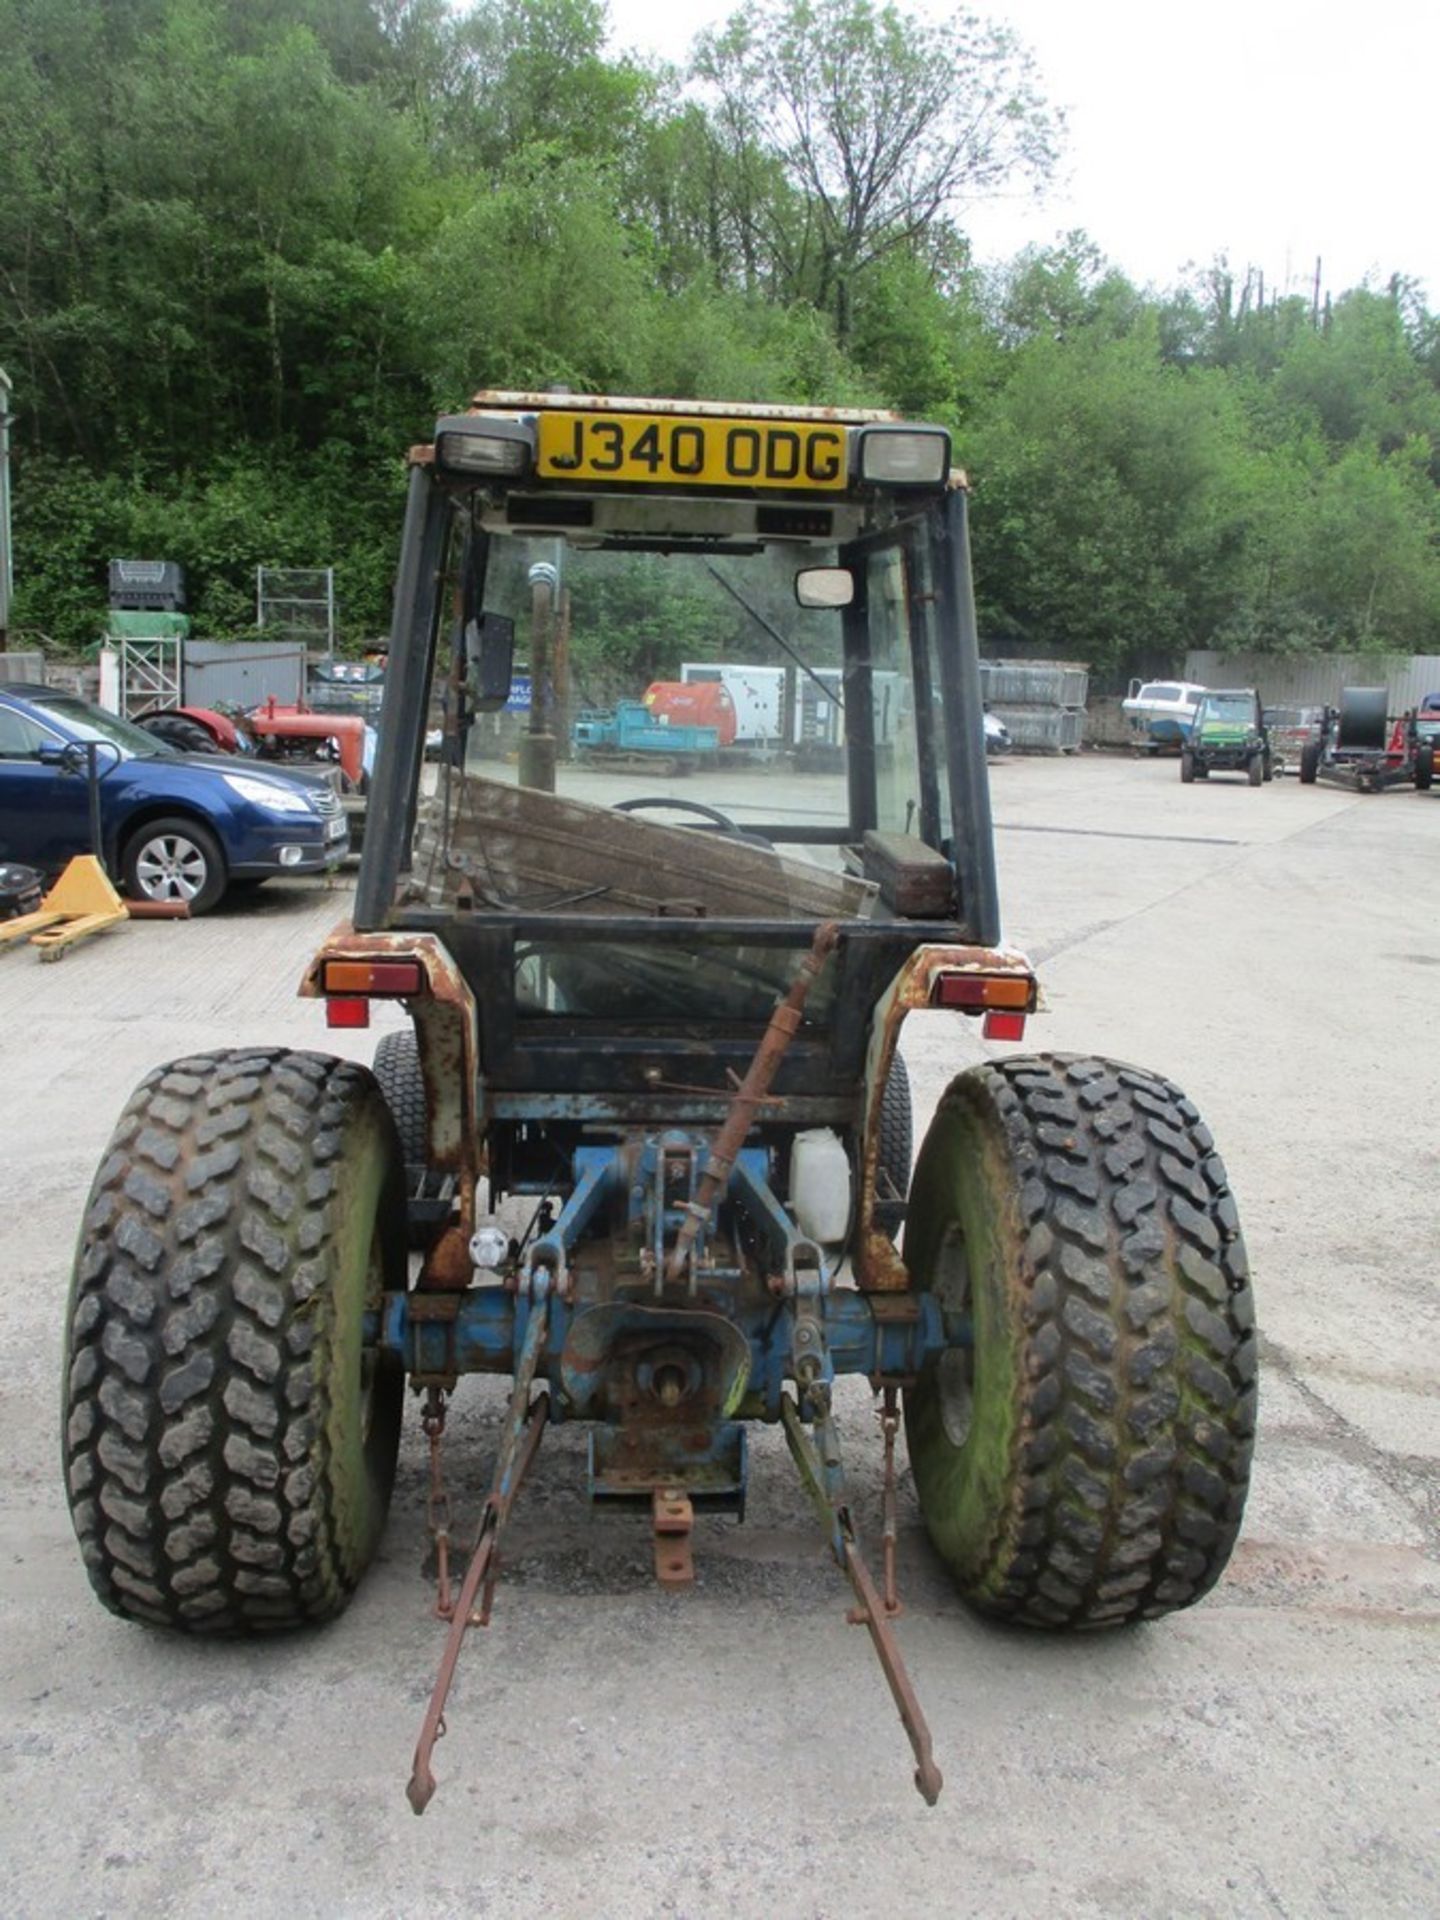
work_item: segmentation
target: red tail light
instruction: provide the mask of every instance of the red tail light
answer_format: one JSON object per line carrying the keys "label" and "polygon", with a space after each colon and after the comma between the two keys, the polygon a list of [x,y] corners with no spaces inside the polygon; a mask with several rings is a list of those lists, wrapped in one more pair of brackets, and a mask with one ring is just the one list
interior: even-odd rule
{"label": "red tail light", "polygon": [[369,999],[356,996],[342,996],[330,995],[326,1001],[326,1021],[329,1028],[369,1028]]}
{"label": "red tail light", "polygon": [[956,971],[940,971],[935,977],[931,993],[931,1006],[974,1012],[994,1008],[1006,1008],[1024,1013],[1035,1009],[1036,983],[1032,975],[1015,973],[993,974]]}

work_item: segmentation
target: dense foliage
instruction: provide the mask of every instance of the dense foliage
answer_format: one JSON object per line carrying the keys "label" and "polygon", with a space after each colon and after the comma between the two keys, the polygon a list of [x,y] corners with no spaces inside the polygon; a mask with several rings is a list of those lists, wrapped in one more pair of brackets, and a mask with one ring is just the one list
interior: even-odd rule
{"label": "dense foliage", "polygon": [[[233,635],[249,624],[255,563],[335,566],[348,638],[384,629],[407,446],[476,386],[569,383],[577,388],[830,403],[880,402],[951,423],[974,483],[978,586],[987,645],[1036,647],[1112,666],[1197,645],[1440,651],[1440,324],[1405,280],[1325,300],[1275,299],[1221,267],[1167,293],[1131,286],[1081,237],[986,276],[967,259],[965,206],[996,187],[1044,181],[1064,138],[1021,46],[969,14],[929,28],[874,0],[747,0],[682,73],[611,52],[601,0],[246,0],[0,0],[8,84],[0,93],[0,361],[15,382],[16,625],[63,647],[85,644],[101,624],[106,558],[128,552],[182,561],[201,632]],[[665,652],[655,633],[636,633],[636,666]]]}

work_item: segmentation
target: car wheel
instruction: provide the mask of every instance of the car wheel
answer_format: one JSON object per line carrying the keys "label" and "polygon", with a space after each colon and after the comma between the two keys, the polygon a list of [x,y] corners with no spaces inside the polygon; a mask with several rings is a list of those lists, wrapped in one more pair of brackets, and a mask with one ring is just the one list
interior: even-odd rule
{"label": "car wheel", "polygon": [[227,880],[224,858],[213,832],[195,820],[169,817],[152,821],[137,831],[127,842],[122,859],[122,874],[125,891],[134,898],[165,904],[184,904],[193,916],[209,911],[222,898]]}

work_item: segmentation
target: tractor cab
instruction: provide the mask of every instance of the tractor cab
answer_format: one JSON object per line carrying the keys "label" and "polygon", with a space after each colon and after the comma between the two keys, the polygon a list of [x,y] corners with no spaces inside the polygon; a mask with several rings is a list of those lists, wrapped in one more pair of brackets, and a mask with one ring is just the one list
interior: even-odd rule
{"label": "tractor cab", "polygon": [[[989,945],[999,937],[962,477],[951,471],[949,434],[882,415],[482,393],[470,413],[445,419],[414,462],[371,841],[357,904],[357,929],[417,924],[416,914],[542,917],[592,946],[622,947],[620,922],[687,919],[684,943],[724,950],[741,921],[791,928],[829,912],[868,922],[923,920]],[[657,956],[650,981],[630,973],[623,957],[589,972],[610,1008],[643,988],[646,1013],[737,1018],[773,984],[774,969],[666,968]],[[773,675],[775,696],[763,725],[732,746],[719,728],[683,725],[662,695],[682,653]],[[525,1011],[579,1014],[585,995],[551,966],[542,936],[516,988]],[[427,706],[446,743],[436,770],[420,754]]]}

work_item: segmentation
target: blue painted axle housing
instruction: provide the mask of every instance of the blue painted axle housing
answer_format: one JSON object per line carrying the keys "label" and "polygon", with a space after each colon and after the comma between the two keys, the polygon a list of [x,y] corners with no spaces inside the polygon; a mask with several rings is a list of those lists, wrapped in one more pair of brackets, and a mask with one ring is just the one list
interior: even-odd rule
{"label": "blue painted axle housing", "polygon": [[[567,1355],[574,1355],[588,1316],[613,1314],[618,1305],[650,1319],[653,1338],[712,1337],[716,1320],[734,1329],[748,1349],[748,1366],[735,1409],[748,1419],[779,1420],[782,1384],[797,1377],[797,1316],[794,1304],[776,1299],[736,1310],[702,1291],[691,1301],[673,1303],[644,1296],[610,1302],[570,1305],[551,1299],[547,1339],[537,1371],[552,1386],[552,1420],[597,1417],[592,1404],[576,1393],[572,1366],[567,1375]],[[946,1350],[970,1345],[969,1324],[944,1315],[933,1295],[869,1295],[841,1287],[813,1302],[831,1375],[851,1374],[898,1382],[915,1376],[928,1359]],[[382,1314],[372,1317],[367,1333],[421,1379],[450,1373],[512,1373],[531,1310],[530,1303],[499,1283],[469,1290],[452,1321],[415,1312],[416,1295],[389,1296]],[[897,1301],[913,1309],[913,1318],[898,1318]]]}
{"label": "blue painted axle housing", "polygon": [[747,1145],[728,1166],[713,1166],[707,1138],[678,1128],[580,1146],[573,1152],[561,1210],[550,1218],[551,1185],[541,1196],[541,1232],[460,1295],[392,1294],[366,1324],[366,1344],[396,1356],[417,1386],[448,1387],[466,1373],[516,1373],[538,1311],[544,1315],[534,1374],[550,1388],[550,1419],[591,1423],[591,1493],[598,1498],[640,1499],[668,1487],[710,1506],[743,1506],[745,1474],[744,1420],[780,1421],[784,1386],[792,1381],[811,1419],[824,1414],[835,1377],[858,1373],[879,1387],[912,1381],[935,1354],[971,1343],[968,1316],[946,1315],[930,1293],[869,1294],[833,1285],[833,1254],[804,1235],[771,1182],[784,1153]]}

